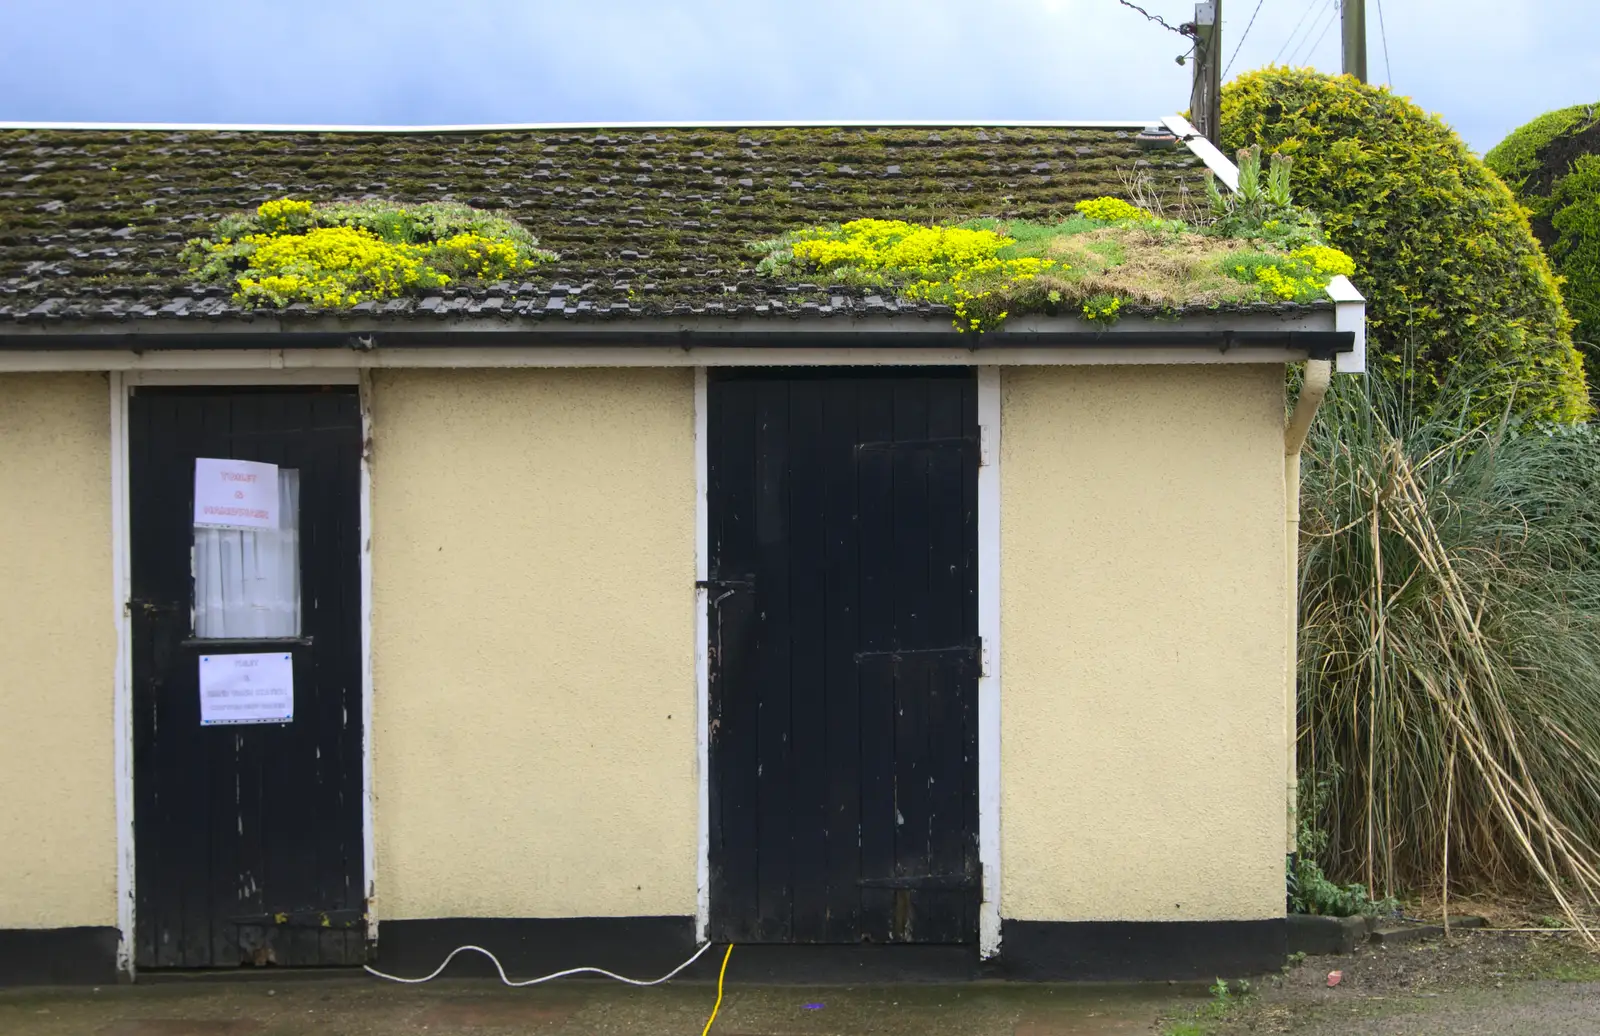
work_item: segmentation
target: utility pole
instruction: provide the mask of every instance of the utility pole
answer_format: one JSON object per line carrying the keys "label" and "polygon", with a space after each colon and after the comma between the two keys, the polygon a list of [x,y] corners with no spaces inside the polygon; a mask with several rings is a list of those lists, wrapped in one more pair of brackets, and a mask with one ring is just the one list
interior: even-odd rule
{"label": "utility pole", "polygon": [[1366,0],[1341,0],[1342,56],[1342,71],[1364,83],[1368,82],[1367,61]]}
{"label": "utility pole", "polygon": [[1197,132],[1220,147],[1220,104],[1222,64],[1221,25],[1222,0],[1202,0],[1196,4],[1194,22],[1185,28],[1191,30],[1194,41],[1194,69],[1190,103],[1190,118]]}

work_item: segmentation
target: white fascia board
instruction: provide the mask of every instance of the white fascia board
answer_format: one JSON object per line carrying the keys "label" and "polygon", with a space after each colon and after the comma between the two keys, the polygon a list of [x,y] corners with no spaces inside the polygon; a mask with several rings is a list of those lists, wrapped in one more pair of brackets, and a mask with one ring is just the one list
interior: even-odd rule
{"label": "white fascia board", "polygon": [[1223,152],[1197,131],[1187,119],[1180,115],[1170,115],[1160,121],[1191,149],[1229,190],[1237,191],[1238,187],[1238,170],[1235,164],[1226,157]]}
{"label": "white fascia board", "polygon": [[847,119],[840,120],[658,121],[632,121],[569,123],[563,122],[491,124],[390,125],[78,122],[0,122],[0,129],[27,130],[146,131],[175,132],[250,132],[277,133],[290,132],[403,134],[507,132],[537,130],[576,131],[676,129],[879,128],[981,128],[989,129],[1030,128],[1139,129],[1162,121],[1158,119],[1089,120],[981,120],[959,119],[937,120],[877,120]]}
{"label": "white fascia board", "polygon": [[1341,275],[1334,278],[1327,287],[1328,296],[1335,302],[1335,330],[1352,332],[1354,336],[1353,350],[1337,354],[1336,369],[1339,373],[1366,373],[1366,336],[1365,299],[1346,276]]}

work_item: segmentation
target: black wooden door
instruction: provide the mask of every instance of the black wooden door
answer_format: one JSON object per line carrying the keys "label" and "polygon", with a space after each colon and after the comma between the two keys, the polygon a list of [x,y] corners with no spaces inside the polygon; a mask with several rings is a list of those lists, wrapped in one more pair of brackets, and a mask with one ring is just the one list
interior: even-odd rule
{"label": "black wooden door", "polygon": [[[362,825],[359,485],[361,422],[355,389],[138,389],[130,401],[129,420],[136,878],[136,963],[142,967],[210,967],[273,963],[294,966],[361,963],[365,955]],[[281,520],[299,526],[299,619],[296,636],[199,640],[195,623],[198,536],[192,522],[196,461],[199,457],[270,462],[298,481],[298,506]],[[289,723],[201,726],[198,665],[202,655],[282,651],[292,656],[294,714]]]}
{"label": "black wooden door", "polygon": [[975,376],[969,369],[906,372],[769,370],[712,376],[708,402],[711,923],[713,939],[746,942],[839,943],[960,943],[976,941],[980,890],[977,849],[977,636],[976,495],[978,455]]}

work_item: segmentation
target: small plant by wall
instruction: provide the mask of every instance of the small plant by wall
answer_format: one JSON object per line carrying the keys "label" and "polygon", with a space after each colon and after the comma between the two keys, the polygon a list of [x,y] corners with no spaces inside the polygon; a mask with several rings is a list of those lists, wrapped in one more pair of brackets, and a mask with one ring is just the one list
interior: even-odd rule
{"label": "small plant by wall", "polygon": [[539,246],[536,237],[515,221],[457,203],[400,204],[384,201],[318,203],[285,198],[261,204],[254,213],[231,214],[218,222],[211,237],[190,240],[182,256],[202,279],[232,286],[235,300],[247,306],[285,306],[295,303],[333,309],[466,281],[502,279],[521,274],[557,257]]}
{"label": "small plant by wall", "polygon": [[1054,223],[976,219],[948,225],[920,225],[898,220],[866,219],[803,229],[751,244],[761,274],[795,281],[825,275],[837,284],[890,290],[905,298],[949,305],[957,328],[974,333],[998,330],[1009,317],[1022,312],[1079,316],[1092,322],[1112,323],[1131,305],[1164,313],[1190,307],[1320,301],[1332,276],[1354,272],[1351,258],[1323,243],[1317,219],[1289,201],[1289,163],[1275,155],[1269,175],[1262,177],[1260,150],[1241,152],[1241,191],[1225,199],[1213,186],[1210,222],[1197,225],[1171,219],[1119,198],[1103,197],[1078,202],[1071,217]]}

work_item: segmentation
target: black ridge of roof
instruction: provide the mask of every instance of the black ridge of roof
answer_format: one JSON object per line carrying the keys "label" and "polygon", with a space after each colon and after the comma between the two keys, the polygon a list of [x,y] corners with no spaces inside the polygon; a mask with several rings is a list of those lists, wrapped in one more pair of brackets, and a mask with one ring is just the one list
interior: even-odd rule
{"label": "black ridge of roof", "polygon": [[1204,164],[1180,142],[1149,148],[1136,139],[1138,128],[996,127],[546,129],[409,133],[286,131],[43,129],[0,130],[0,322],[132,322],[178,318],[198,323],[320,315],[304,306],[245,312],[224,286],[198,283],[177,257],[186,239],[205,235],[219,216],[283,196],[319,201],[380,197],[406,202],[451,200],[510,213],[561,257],[520,282],[464,287],[356,306],[345,313],[360,321],[502,316],[510,323],[643,317],[941,313],[941,308],[833,285],[779,282],[756,274],[747,243],[802,226],[866,217],[935,221],[980,217],[1046,219],[1068,214],[1076,201],[1103,195],[1125,196],[1135,174],[1169,207],[1202,197]]}

